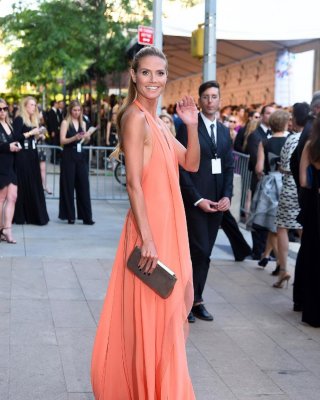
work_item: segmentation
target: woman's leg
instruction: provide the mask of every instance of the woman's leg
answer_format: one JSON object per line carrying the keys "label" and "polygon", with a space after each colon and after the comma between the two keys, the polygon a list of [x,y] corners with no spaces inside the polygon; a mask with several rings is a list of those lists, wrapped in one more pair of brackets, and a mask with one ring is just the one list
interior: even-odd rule
{"label": "woman's leg", "polygon": [[44,161],[40,161],[40,170],[42,183],[43,189],[46,189],[46,162]]}
{"label": "woman's leg", "polygon": [[[278,248],[277,237],[277,233],[269,232],[268,236],[270,236],[270,241],[273,252],[276,259],[278,260]],[[279,262],[278,263],[279,265]]]}
{"label": "woman's leg", "polygon": [[7,193],[6,202],[3,215],[4,215],[3,220],[3,231],[7,237],[7,241],[13,241],[11,229],[17,196],[17,186],[12,184],[8,184],[10,185],[7,188]]}
{"label": "woman's leg", "polygon": [[266,244],[265,249],[262,255],[262,258],[269,258],[272,250],[273,249],[272,245],[271,232],[268,232]]}
{"label": "woman's leg", "polygon": [[8,186],[6,186],[0,190],[0,228],[1,228],[5,227],[4,222],[4,206],[6,201],[8,189]]}
{"label": "woman's leg", "polygon": [[278,264],[280,265],[281,269],[286,270],[287,268],[287,262],[288,252],[289,246],[288,231],[287,229],[282,227],[278,227],[277,232],[278,253]]}

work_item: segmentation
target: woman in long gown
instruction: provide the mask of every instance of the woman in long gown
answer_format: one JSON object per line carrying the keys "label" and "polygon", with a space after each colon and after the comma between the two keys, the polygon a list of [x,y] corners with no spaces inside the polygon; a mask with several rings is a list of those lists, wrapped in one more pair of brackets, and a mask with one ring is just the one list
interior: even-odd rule
{"label": "woman in long gown", "polygon": [[299,254],[303,261],[303,269],[301,270],[303,286],[302,313],[302,321],[314,327],[320,327],[320,254],[319,250],[320,236],[320,114],[314,122],[310,139],[306,144],[301,157],[300,166],[300,182],[303,196],[301,198],[301,212],[299,218],[303,226],[303,231],[301,241],[301,254]]}
{"label": "woman in long gown", "polygon": [[14,139],[20,142],[22,149],[16,156],[16,162],[18,185],[18,196],[15,209],[14,220],[15,224],[25,224],[44,225],[48,223],[49,219],[47,211],[40,170],[39,158],[36,146],[37,139],[44,137],[39,126],[39,114],[35,98],[29,96],[21,100],[19,115],[13,120]]}
{"label": "woman in long gown", "polygon": [[[127,101],[118,116],[120,148],[124,152],[126,160],[127,188],[131,206],[127,214],[97,332],[92,356],[92,385],[96,400],[191,400],[195,398],[188,370],[185,348],[187,317],[193,302],[192,270],[188,242],[185,215],[179,186],[178,163],[186,170],[194,171],[198,169],[200,156],[197,129],[197,109],[191,97],[185,97],[178,104],[179,115],[188,128],[188,148],[186,149],[174,138],[165,125],[156,115],[157,103],[167,81],[167,62],[163,53],[154,47],[145,47],[137,53],[132,63],[131,76]],[[141,247],[142,257],[139,266],[147,273],[153,273],[158,258],[176,273],[177,282],[171,295],[166,300],[160,297],[141,281],[127,267],[127,260],[135,245]]]}
{"label": "woman in long gown", "polygon": [[83,119],[82,108],[79,100],[72,100],[69,105],[67,115],[61,124],[60,137],[60,143],[64,146],[61,157],[60,172],[59,218],[63,220],[67,219],[69,224],[74,224],[76,217],[74,199],[74,192],[76,192],[77,218],[83,220],[83,224],[88,225],[92,225],[95,223],[92,219],[92,211],[90,195],[89,174],[89,170],[85,152],[81,146],[90,140],[90,133],[86,131],[86,124]]}
{"label": "woman in long gown", "polygon": [[10,122],[8,114],[8,106],[4,99],[0,99],[0,229],[0,241],[4,239],[7,243],[14,244],[16,243],[12,236],[12,222],[17,195],[17,179],[15,171],[15,153],[21,150],[21,146],[13,139],[13,129]]}

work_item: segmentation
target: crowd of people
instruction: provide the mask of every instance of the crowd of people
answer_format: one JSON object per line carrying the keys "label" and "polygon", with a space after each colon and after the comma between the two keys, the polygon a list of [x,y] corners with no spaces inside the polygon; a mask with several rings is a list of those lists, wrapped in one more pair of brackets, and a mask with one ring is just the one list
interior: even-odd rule
{"label": "crowd of people", "polygon": [[[318,93],[316,93],[310,105],[306,103],[296,103],[292,107],[282,108],[275,104],[244,106],[226,106],[215,111],[215,119],[228,129],[233,151],[249,155],[249,169],[252,173],[251,186],[247,194],[246,215],[248,228],[252,233],[252,250],[237,230],[229,210],[225,210],[220,226],[226,232],[231,244],[236,260],[240,261],[249,256],[258,261],[258,265],[264,268],[271,260],[276,261],[276,267],[272,273],[279,278],[274,284],[274,288],[282,288],[291,278],[287,270],[288,240],[302,240],[303,225],[301,219],[304,197],[298,198],[298,193],[306,191],[300,187],[298,166],[303,148],[300,142],[307,139],[303,132],[311,132],[314,120],[320,110]],[[21,100],[19,107],[8,105],[4,99],[0,99],[0,134],[1,150],[0,177],[1,237],[9,243],[15,243],[12,233],[12,223],[46,225],[49,219],[46,207],[45,194],[52,194],[46,183],[46,153],[37,149],[38,144],[46,143],[54,146],[50,161],[61,166],[60,187],[59,218],[73,225],[78,217],[85,224],[93,224],[88,173],[87,155],[81,146],[90,143],[94,143],[94,136],[89,130],[96,122],[97,117],[95,105],[91,109],[89,104],[82,105],[77,101],[71,101],[67,109],[63,101],[52,101],[50,109],[42,112],[34,97],[29,96]],[[117,118],[125,97],[111,95],[109,99],[102,104],[101,113],[103,145],[114,147],[118,144]],[[167,108],[163,106],[159,117],[164,123],[173,137],[179,136],[183,123],[177,112],[177,107],[170,104]],[[298,294],[294,309],[302,309],[301,301]],[[199,107],[203,110],[206,106],[200,102]],[[74,191],[76,195],[76,208],[74,202]],[[295,162],[290,165],[292,155]],[[227,228],[232,225],[233,233]],[[299,148],[299,157],[295,156]]]}
{"label": "crowd of people", "polygon": [[[263,268],[274,258],[276,262],[274,288],[280,289],[292,279],[287,269],[289,233],[295,233],[301,240],[294,276],[293,311],[302,312],[302,321],[320,328],[320,278],[318,246],[320,242],[320,92],[315,92],[310,105],[304,102],[298,103],[287,109],[271,104],[249,108],[228,106],[221,109],[220,84],[216,81],[203,82],[198,89],[198,108],[191,96],[185,96],[174,106],[164,107],[158,117],[157,105],[167,81],[167,59],[161,51],[153,47],[145,47],[135,55],[130,72],[130,81],[127,99],[110,98],[107,117],[103,126],[103,137],[106,145],[116,148],[112,156],[123,154],[126,161],[127,190],[130,202],[98,328],[92,356],[92,385],[95,396],[106,399],[123,398],[195,398],[189,374],[184,343],[186,324],[200,320],[211,321],[215,318],[206,308],[203,294],[210,264],[210,256],[220,227],[227,233],[236,261],[241,261],[250,256]],[[37,149],[37,144],[47,141],[56,147],[50,162],[60,164],[59,218],[73,225],[78,217],[86,225],[93,225],[87,154],[82,145],[92,143],[95,127],[91,120],[91,110],[77,100],[71,100],[66,110],[64,102],[53,101],[49,111],[40,113],[35,97],[28,96],[22,100],[15,116],[4,99],[0,99],[0,239],[10,244],[16,243],[12,233],[12,223],[46,225],[49,220],[44,193],[50,194],[45,178],[46,155]],[[233,187],[234,160],[232,151],[245,154],[249,157],[248,169],[253,173],[248,195],[247,225],[252,233],[252,250],[244,239],[230,211]],[[148,278],[160,267],[176,278],[174,289],[165,299],[155,294]],[[137,246],[141,254],[134,272],[125,265]]]}

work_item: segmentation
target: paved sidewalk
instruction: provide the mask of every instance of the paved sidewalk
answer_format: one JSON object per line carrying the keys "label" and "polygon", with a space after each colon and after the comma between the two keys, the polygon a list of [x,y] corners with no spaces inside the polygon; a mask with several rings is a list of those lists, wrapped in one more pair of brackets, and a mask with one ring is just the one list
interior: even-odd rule
{"label": "paved sidewalk", "polygon": [[[94,202],[93,207],[96,226],[68,225],[57,219],[57,201],[47,199],[51,221],[47,227],[15,226],[14,231],[18,245],[0,244],[0,400],[92,400],[89,371],[92,346],[100,310],[105,293],[114,255],[128,203]],[[288,289],[278,290],[271,287],[274,278],[269,274],[275,265],[268,265],[265,270],[257,267],[253,260],[235,264],[225,235],[220,231],[215,247],[205,295],[208,309],[215,314],[215,322],[209,323],[197,320],[190,328],[190,334],[187,347],[190,371],[198,400],[296,400],[300,399],[315,400],[320,398],[320,331],[300,323],[301,314],[292,312],[292,285]],[[293,259],[289,270],[293,272]]]}

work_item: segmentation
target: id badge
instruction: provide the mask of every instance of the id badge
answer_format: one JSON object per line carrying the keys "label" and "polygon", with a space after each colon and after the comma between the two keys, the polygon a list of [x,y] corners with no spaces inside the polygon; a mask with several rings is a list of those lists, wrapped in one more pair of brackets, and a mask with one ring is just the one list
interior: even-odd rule
{"label": "id badge", "polygon": [[221,159],[219,158],[215,159],[210,160],[212,161],[212,174],[221,174]]}
{"label": "id badge", "polygon": [[32,141],[32,149],[35,150],[36,148],[36,144],[34,138]]}
{"label": "id badge", "polygon": [[80,153],[81,153],[82,149],[81,146],[82,148],[81,143],[77,143],[77,152]]}

